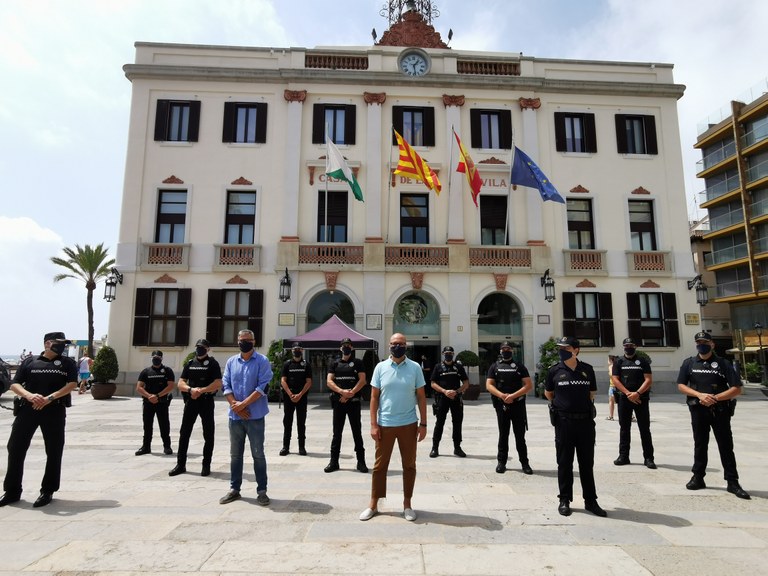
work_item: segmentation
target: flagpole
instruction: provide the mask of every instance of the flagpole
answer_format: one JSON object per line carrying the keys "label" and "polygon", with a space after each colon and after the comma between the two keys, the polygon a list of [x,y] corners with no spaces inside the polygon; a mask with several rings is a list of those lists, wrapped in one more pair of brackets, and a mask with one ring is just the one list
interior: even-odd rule
{"label": "flagpole", "polygon": [[392,149],[391,138],[394,134],[394,127],[392,123],[389,142],[390,151],[389,158],[390,161],[387,167],[387,174],[386,172],[388,186],[387,203],[386,233],[385,244],[388,243],[390,229],[391,207],[391,193],[392,171],[391,165],[392,163]]}
{"label": "flagpole", "polygon": [[[512,184],[511,181],[508,185],[507,196],[507,204],[505,216],[505,240],[504,244],[508,246],[508,236],[509,214],[511,207],[511,188]],[[514,127],[512,133],[512,147],[511,154],[510,167],[513,166],[515,151],[516,147],[514,137]],[[510,169],[510,175],[511,173],[511,167]]]}
{"label": "flagpole", "polygon": [[[328,215],[328,175],[326,175],[325,180],[325,189],[324,212],[324,229],[323,240],[326,244],[328,241],[328,229],[327,225]],[[325,126],[326,138],[326,164],[330,155],[330,148],[328,144],[329,138],[329,127],[327,121]]]}
{"label": "flagpole", "polygon": [[[451,200],[451,188],[452,176],[453,154],[452,156],[454,140],[456,138],[454,125],[452,123],[451,127],[452,131],[452,136],[450,139],[449,157],[448,172],[448,206],[450,212]],[[446,232],[446,245],[450,233],[449,229],[447,227]]]}

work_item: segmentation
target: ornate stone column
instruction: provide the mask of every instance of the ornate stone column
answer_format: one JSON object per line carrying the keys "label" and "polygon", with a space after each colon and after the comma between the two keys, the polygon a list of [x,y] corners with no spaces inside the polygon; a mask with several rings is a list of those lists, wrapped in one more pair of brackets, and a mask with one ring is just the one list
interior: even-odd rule
{"label": "ornate stone column", "polygon": [[443,102],[446,108],[446,117],[447,151],[455,151],[447,163],[448,170],[444,172],[448,177],[448,181],[443,189],[443,195],[450,189],[450,195],[448,199],[448,220],[447,243],[466,243],[463,225],[463,204],[464,194],[469,192],[465,190],[466,179],[464,175],[455,171],[458,158],[458,147],[453,134],[453,129],[457,132],[463,143],[467,146],[469,134],[462,134],[460,120],[461,122],[460,109],[465,104],[465,97],[461,95],[443,95]]}
{"label": "ornate stone column", "polygon": [[299,180],[301,172],[300,161],[301,124],[302,108],[307,95],[307,90],[294,91],[284,90],[284,96],[288,107],[285,131],[285,147],[284,188],[282,196],[283,212],[282,234],[281,241],[298,242],[298,211],[296,207],[300,205],[299,198]]}
{"label": "ornate stone column", "polygon": [[[538,157],[539,143],[536,112],[540,107],[541,103],[539,98],[522,98],[518,100],[522,111],[522,131],[523,137],[522,142],[518,145],[537,165],[541,162]],[[544,239],[542,216],[542,200],[538,189],[527,188],[527,211],[528,233],[527,244],[532,245],[543,245]]]}

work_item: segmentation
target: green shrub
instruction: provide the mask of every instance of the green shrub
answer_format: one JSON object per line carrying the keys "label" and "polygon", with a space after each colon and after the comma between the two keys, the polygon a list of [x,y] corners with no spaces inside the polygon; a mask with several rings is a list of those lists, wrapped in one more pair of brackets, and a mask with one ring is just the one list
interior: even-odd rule
{"label": "green shrub", "polygon": [[474,352],[470,350],[463,350],[456,355],[456,360],[464,366],[467,367],[474,367],[479,365],[479,356]]}
{"label": "green shrub", "polygon": [[746,377],[748,381],[755,383],[756,382],[761,382],[762,375],[762,371],[760,366],[758,362],[752,361],[744,364],[744,368]]}
{"label": "green shrub", "polygon": [[117,357],[114,349],[108,346],[103,346],[98,352],[94,360],[91,372],[94,382],[99,382],[106,383],[117,378],[119,371],[119,367]]}
{"label": "green shrub", "polygon": [[539,360],[536,365],[537,371],[535,375],[534,392],[537,397],[544,397],[544,387],[549,368],[559,361],[558,347],[554,338],[551,338],[539,346]]}
{"label": "green shrub", "polygon": [[270,346],[266,355],[271,364],[273,375],[268,387],[268,401],[278,401],[280,398],[281,382],[281,375],[284,362],[289,359],[290,351],[284,350],[282,340],[273,340],[270,344]]}

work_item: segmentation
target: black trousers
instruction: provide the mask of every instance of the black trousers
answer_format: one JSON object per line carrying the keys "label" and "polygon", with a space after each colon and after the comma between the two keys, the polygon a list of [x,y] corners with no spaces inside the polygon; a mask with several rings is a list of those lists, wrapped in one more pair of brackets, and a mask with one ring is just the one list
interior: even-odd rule
{"label": "black trousers", "polygon": [[333,433],[330,452],[332,459],[338,459],[340,454],[343,430],[346,419],[348,419],[354,442],[354,449],[358,459],[364,458],[365,451],[361,429],[361,402],[358,400],[350,400],[343,403],[334,398],[332,401],[333,409]]}
{"label": "black trousers", "polygon": [[22,491],[22,482],[26,455],[35,432],[39,427],[42,433],[47,457],[45,469],[41,484],[41,492],[53,493],[59,490],[61,474],[61,465],[65,439],[66,408],[60,403],[51,404],[40,410],[33,410],[31,403],[26,403],[14,420],[7,445],[8,453],[8,465],[4,483],[4,493],[20,495]]}
{"label": "black trousers", "polygon": [[202,423],[204,443],[203,454],[203,465],[210,466],[213,454],[215,430],[214,411],[214,397],[210,395],[204,395],[196,399],[188,398],[185,403],[179,435],[179,442],[177,454],[178,465],[185,466],[190,438],[193,428],[198,416],[200,417]]}
{"label": "black trousers", "polygon": [[463,401],[460,396],[452,400],[442,394],[436,394],[436,400],[434,404],[434,408],[435,422],[433,434],[433,446],[438,447],[441,440],[448,412],[450,412],[452,423],[452,437],[455,448],[461,445],[462,439],[463,407]]}
{"label": "black trousers", "polygon": [[567,418],[558,413],[555,426],[555,439],[558,470],[559,500],[573,501],[573,468],[574,452],[577,458],[583,497],[585,501],[597,499],[593,468],[594,464],[595,426],[594,420],[590,417],[579,419]]}
{"label": "black trousers", "polygon": [[619,455],[629,457],[630,451],[632,417],[633,413],[635,414],[640,435],[644,459],[654,460],[654,451],[650,429],[649,397],[641,398],[641,404],[635,404],[622,395],[618,404],[618,413],[620,428]]}
{"label": "black trousers", "polygon": [[143,438],[142,447],[150,448],[153,436],[154,420],[156,417],[164,447],[171,447],[170,431],[169,410],[170,401],[166,399],[161,399],[156,405],[145,399],[143,401]]}
{"label": "black trousers", "polygon": [[714,432],[726,481],[738,481],[738,477],[731,426],[731,414],[724,403],[721,407],[709,408],[699,405],[689,406],[694,440],[694,463],[692,469],[693,474],[703,478],[705,475],[708,462],[708,450],[710,434],[710,429]]}
{"label": "black trousers", "polygon": [[509,435],[511,427],[515,437],[516,448],[521,464],[529,464],[525,436],[527,425],[527,415],[526,406],[524,401],[517,401],[510,404],[505,404],[500,401],[494,404],[496,412],[499,434],[497,450],[497,460],[503,463],[507,462],[509,451]]}
{"label": "black trousers", "polygon": [[307,409],[307,396],[305,393],[296,404],[289,399],[284,399],[283,402],[284,413],[283,422],[284,431],[283,436],[283,448],[289,448],[292,433],[294,414],[296,414],[298,442],[300,448],[305,446],[306,423]]}

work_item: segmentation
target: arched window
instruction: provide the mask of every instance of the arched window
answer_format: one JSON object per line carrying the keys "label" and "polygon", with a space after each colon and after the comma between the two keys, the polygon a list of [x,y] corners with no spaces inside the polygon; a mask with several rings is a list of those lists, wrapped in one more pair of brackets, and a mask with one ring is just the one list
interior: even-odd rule
{"label": "arched window", "polygon": [[353,304],[349,298],[343,293],[337,290],[333,292],[327,291],[319,294],[312,299],[307,309],[307,331],[313,330],[321,325],[335,314],[343,321],[349,325],[354,327],[355,323],[355,313]]}

